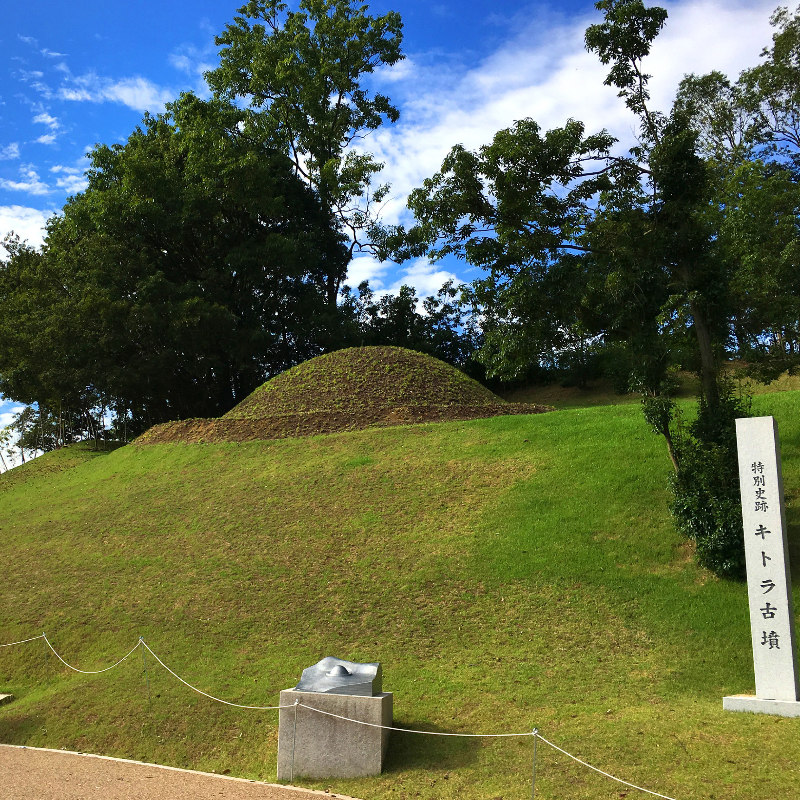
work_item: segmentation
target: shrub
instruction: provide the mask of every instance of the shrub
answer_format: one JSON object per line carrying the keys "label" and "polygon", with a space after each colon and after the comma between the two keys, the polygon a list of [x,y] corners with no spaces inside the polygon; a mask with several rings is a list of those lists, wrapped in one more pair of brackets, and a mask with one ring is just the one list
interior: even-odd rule
{"label": "shrub", "polygon": [[679,418],[673,435],[679,470],[671,479],[672,500],[670,508],[676,526],[682,533],[696,542],[698,563],[721,577],[739,579],[745,578],[744,538],[742,525],[735,426],[735,419],[750,416],[750,402],[748,397],[737,396],[730,381],[722,380],[719,385],[719,405],[710,406],[701,396],[696,420],[685,427]]}

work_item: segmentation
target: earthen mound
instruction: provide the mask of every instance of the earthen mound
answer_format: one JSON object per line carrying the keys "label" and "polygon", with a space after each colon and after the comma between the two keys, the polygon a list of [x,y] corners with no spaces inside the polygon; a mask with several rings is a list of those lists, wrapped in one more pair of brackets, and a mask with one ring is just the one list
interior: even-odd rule
{"label": "earthen mound", "polygon": [[537,413],[553,410],[549,407],[506,402],[476,381],[446,363],[425,354],[398,347],[362,347],[338,351],[317,357],[290,369],[265,383],[219,420],[183,420],[154,427],[137,440],[141,444],[180,441],[190,442],[241,441],[282,438],[421,422],[474,419],[500,415]]}

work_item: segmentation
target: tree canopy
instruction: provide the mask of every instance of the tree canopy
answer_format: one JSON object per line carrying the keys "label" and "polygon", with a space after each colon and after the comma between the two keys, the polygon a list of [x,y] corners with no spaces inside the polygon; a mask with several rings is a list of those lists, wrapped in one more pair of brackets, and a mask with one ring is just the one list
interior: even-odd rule
{"label": "tree canopy", "polygon": [[[362,80],[380,66],[390,66],[401,60],[402,22],[397,11],[374,17],[367,15],[368,7],[354,0],[301,0],[297,12],[278,0],[250,0],[216,40],[221,49],[219,66],[205,75],[217,97],[244,102],[248,112],[243,119],[245,134],[285,150],[298,174],[315,190],[335,221],[348,235],[350,253],[369,245],[363,234],[372,222],[371,206],[385,197],[388,186],[371,189],[372,178],[383,168],[372,156],[353,147],[365,134],[399,118],[399,111],[384,94],[368,92]],[[328,304],[334,305],[346,272],[345,268],[328,273],[326,284]]]}
{"label": "tree canopy", "polygon": [[325,301],[326,276],[346,263],[347,249],[314,192],[296,176],[286,155],[241,133],[241,112],[231,105],[184,95],[157,118],[149,115],[124,145],[98,146],[92,151],[88,190],[68,200],[62,215],[50,219],[42,253],[12,242],[11,256],[0,272],[0,391],[8,397],[51,407],[55,404],[92,407],[98,399],[131,415],[138,427],[169,419],[222,414],[271,375],[324,350],[337,324]]}

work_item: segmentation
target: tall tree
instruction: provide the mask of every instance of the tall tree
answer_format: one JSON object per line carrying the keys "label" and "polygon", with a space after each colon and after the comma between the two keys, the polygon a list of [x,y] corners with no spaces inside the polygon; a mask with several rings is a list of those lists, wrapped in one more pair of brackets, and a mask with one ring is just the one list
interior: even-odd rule
{"label": "tall tree", "polygon": [[800,5],[792,15],[786,7],[779,7],[771,17],[771,24],[777,29],[773,35],[773,46],[762,51],[763,63],[743,73],[738,82],[749,95],[750,105],[757,104],[759,122],[766,141],[775,152],[789,157],[795,166],[800,168]]}
{"label": "tall tree", "polygon": [[513,378],[532,362],[549,359],[555,351],[567,350],[590,327],[593,309],[583,302],[588,279],[581,266],[587,249],[583,239],[592,199],[601,188],[609,186],[608,172],[618,163],[609,155],[614,138],[605,133],[585,137],[583,124],[571,120],[563,127],[543,133],[537,123],[527,118],[496,134],[492,142],[473,153],[459,145],[453,148],[442,164],[441,170],[411,194],[408,204],[417,222],[409,231],[401,226],[384,230],[380,241],[382,255],[400,258],[426,256],[434,261],[452,254],[487,272],[487,276],[475,282],[472,294],[485,317],[482,357],[491,374]]}
{"label": "tall tree", "polygon": [[[739,574],[742,565],[732,417],[747,412],[720,376],[722,360],[737,340],[755,353],[763,345],[765,332],[775,329],[785,351],[796,347],[797,216],[795,177],[791,170],[794,122],[791,78],[799,27],[782,11],[774,18],[781,30],[763,68],[733,86],[722,74],[687,78],[669,114],[652,109],[644,62],[668,15],[664,9],[646,7],[642,0],[598,0],[604,19],[586,31],[586,46],[610,67],[605,83],[615,87],[640,122],[638,143],[627,156],[616,156],[608,133],[587,136],[577,121],[543,134],[533,120],[522,120],[473,153],[454,146],[439,171],[408,199],[417,224],[383,231],[383,255],[440,257],[453,254],[486,271],[473,285],[473,294],[485,323],[481,357],[492,374],[515,374],[531,361],[561,360],[591,342],[619,343],[635,360],[647,419],[665,437],[676,474],[673,512],[680,528],[696,538],[701,561],[724,574]],[[668,366],[678,363],[696,366],[701,378],[700,415],[685,434],[676,438],[673,426],[674,405],[664,394],[669,385]],[[769,163],[753,159],[771,149],[777,159]],[[770,194],[759,206],[759,191]],[[789,297],[772,297],[775,289]]]}
{"label": "tall tree", "polygon": [[[103,403],[133,417],[133,430],[169,419],[222,414],[271,375],[331,347],[338,323],[337,310],[327,308],[326,276],[346,263],[347,250],[315,193],[294,175],[286,155],[241,133],[242,112],[231,105],[184,95],[161,116],[146,118],[124,145],[98,146],[91,154],[88,190],[68,200],[62,216],[50,219],[42,254],[19,246],[0,272],[0,320],[16,319],[17,325],[0,323],[0,390],[9,397],[46,406]],[[19,328],[23,312],[29,327]]]}
{"label": "tall tree", "polygon": [[[375,18],[367,14],[368,6],[353,0],[300,0],[298,11],[290,11],[287,4],[278,0],[253,0],[239,9],[239,15],[215,41],[221,48],[220,65],[205,76],[217,96],[232,100],[244,99],[250,113],[244,118],[244,135],[283,148],[292,160],[295,169],[318,194],[322,202],[350,239],[349,255],[369,245],[364,234],[372,223],[371,206],[384,198],[389,187],[371,188],[372,178],[382,167],[370,154],[357,151],[352,145],[387,121],[395,122],[400,114],[387,97],[379,93],[372,94],[364,87],[364,78],[380,66],[390,66],[401,60],[402,22],[396,11]],[[333,307],[346,272],[346,264],[330,270],[326,277],[327,302]]]}
{"label": "tall tree", "polygon": [[729,276],[729,298],[736,349],[751,365],[752,374],[770,380],[786,369],[796,369],[800,363],[800,304],[797,289],[800,272],[800,108],[800,70],[800,9],[793,15],[781,7],[770,18],[775,29],[772,46],[762,52],[763,61],[758,66],[744,71],[734,83],[718,71],[703,76],[687,75],[681,83],[675,105],[687,114],[691,128],[698,133],[699,149],[709,163],[715,185],[715,201],[707,211],[717,234],[718,253]]}

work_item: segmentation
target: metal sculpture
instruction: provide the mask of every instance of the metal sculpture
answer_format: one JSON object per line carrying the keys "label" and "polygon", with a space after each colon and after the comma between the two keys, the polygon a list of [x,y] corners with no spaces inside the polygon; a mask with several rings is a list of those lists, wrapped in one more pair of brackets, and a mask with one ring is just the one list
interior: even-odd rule
{"label": "metal sculpture", "polygon": [[299,682],[294,688],[298,691],[345,695],[376,696],[382,694],[382,671],[380,662],[366,663],[358,663],[326,656],[316,664],[304,670]]}

